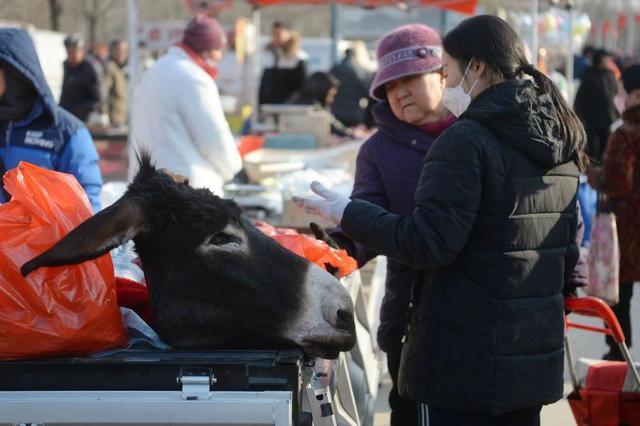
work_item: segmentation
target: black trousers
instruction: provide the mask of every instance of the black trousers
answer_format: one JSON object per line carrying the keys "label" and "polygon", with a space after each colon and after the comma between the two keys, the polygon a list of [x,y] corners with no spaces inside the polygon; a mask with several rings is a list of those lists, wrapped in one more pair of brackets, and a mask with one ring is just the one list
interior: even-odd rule
{"label": "black trousers", "polygon": [[610,134],[609,128],[604,128],[602,129],[589,129],[586,131],[587,135],[587,142],[586,151],[589,156],[598,163],[601,163],[605,154],[609,136]]}
{"label": "black trousers", "polygon": [[386,353],[387,357],[387,363],[392,382],[392,388],[389,394],[388,401],[391,409],[390,426],[411,426],[418,425],[418,408],[416,403],[412,400],[401,396],[398,391],[398,375],[400,364],[400,357],[402,345],[400,342],[398,346]]}
{"label": "black trousers", "polygon": [[[630,311],[631,301],[633,294],[634,283],[620,283],[619,288],[619,303],[611,308],[616,315],[626,339],[626,343],[629,348],[632,344],[632,337],[631,318]],[[609,336],[606,336],[606,342],[609,346],[612,352],[619,354],[619,350],[617,345],[613,339]]]}
{"label": "black trousers", "polygon": [[474,413],[462,412],[434,407],[428,407],[424,404],[420,404],[420,426],[540,426],[540,416],[541,406],[524,409],[500,415],[494,416],[482,413]]}

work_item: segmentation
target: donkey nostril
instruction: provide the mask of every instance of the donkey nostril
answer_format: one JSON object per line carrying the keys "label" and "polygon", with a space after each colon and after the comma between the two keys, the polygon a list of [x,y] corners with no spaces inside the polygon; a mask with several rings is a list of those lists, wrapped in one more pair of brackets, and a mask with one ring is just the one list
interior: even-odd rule
{"label": "donkey nostril", "polygon": [[355,324],[354,323],[354,318],[352,310],[341,309],[337,309],[337,320],[336,327],[349,330],[354,328]]}

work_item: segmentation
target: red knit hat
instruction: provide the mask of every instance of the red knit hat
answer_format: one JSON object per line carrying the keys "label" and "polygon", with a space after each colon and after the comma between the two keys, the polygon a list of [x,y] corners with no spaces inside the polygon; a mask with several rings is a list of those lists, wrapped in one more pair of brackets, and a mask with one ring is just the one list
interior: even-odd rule
{"label": "red knit hat", "polygon": [[224,28],[213,18],[203,13],[199,13],[190,21],[184,32],[183,43],[185,44],[196,52],[200,52],[208,50],[219,49],[223,49],[226,44],[226,36]]}
{"label": "red knit hat", "polygon": [[425,25],[417,24],[408,24],[400,27],[382,37],[377,48],[378,71],[370,89],[370,95],[379,101],[387,97],[383,88],[386,83],[403,77],[436,71],[442,67],[442,44],[439,34],[433,29]]}

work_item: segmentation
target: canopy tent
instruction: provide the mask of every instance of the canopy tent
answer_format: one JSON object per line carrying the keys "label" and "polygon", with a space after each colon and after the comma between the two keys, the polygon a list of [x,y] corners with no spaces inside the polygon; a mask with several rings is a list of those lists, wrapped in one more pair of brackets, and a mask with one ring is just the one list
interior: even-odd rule
{"label": "canopy tent", "polygon": [[250,3],[256,6],[284,5],[287,4],[315,4],[322,5],[335,3],[352,6],[369,7],[396,6],[400,4],[404,4],[410,6],[422,6],[424,7],[431,6],[468,15],[474,15],[479,0],[415,0],[402,2],[386,0],[293,0],[249,0]]}

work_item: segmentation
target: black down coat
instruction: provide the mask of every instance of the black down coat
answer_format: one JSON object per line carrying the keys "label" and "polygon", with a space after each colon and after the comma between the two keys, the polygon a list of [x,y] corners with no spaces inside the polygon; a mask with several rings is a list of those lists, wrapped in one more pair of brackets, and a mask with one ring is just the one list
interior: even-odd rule
{"label": "black down coat", "polygon": [[436,140],[427,154],[415,197],[415,207],[411,216],[394,215],[367,201],[353,200],[346,208],[341,224],[343,231],[353,239],[394,259],[424,271],[414,286],[414,305],[411,310],[399,380],[401,391],[416,401],[447,409],[496,414],[551,403],[561,398],[563,391],[563,288],[577,261],[579,252],[575,239],[577,223],[576,206],[579,170],[572,160],[573,153],[563,140],[557,139],[558,129],[550,96],[538,93],[530,80],[510,80],[491,87],[478,96],[459,120]]}

